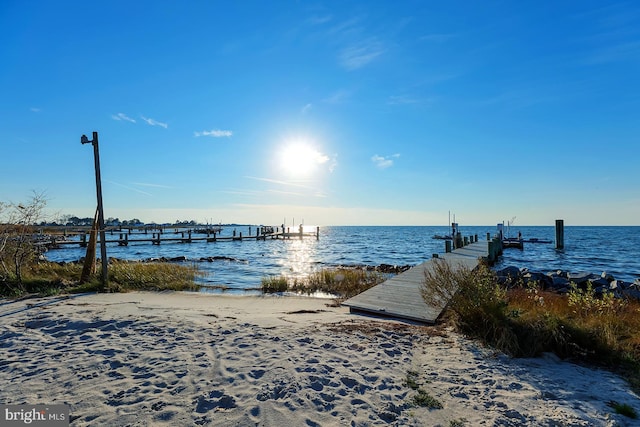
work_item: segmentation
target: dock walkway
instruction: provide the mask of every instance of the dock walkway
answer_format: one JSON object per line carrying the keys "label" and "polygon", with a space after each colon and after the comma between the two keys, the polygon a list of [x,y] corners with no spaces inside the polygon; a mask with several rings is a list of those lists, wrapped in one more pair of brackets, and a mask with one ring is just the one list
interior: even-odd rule
{"label": "dock walkway", "polygon": [[[430,306],[425,303],[421,294],[421,290],[424,279],[425,270],[432,269],[435,262],[432,258],[368,290],[345,301],[343,305],[348,306],[351,312],[366,312],[375,314],[400,318],[433,324],[446,306],[446,302],[441,306]],[[445,259],[452,267],[459,266],[474,269],[479,264],[480,260],[489,256],[489,242],[485,240],[476,242],[447,253],[438,255],[438,259]]]}
{"label": "dock walkway", "polygon": [[[255,229],[255,234],[251,234],[252,228],[249,226],[249,234],[244,236],[241,231],[238,235],[234,229],[233,235],[227,236],[221,236],[216,233],[207,233],[206,236],[200,237],[193,235],[191,231],[183,232],[177,231],[173,234],[180,235],[180,237],[171,237],[167,236],[168,233],[152,233],[150,238],[146,233],[133,233],[129,232],[119,233],[119,237],[110,239],[105,238],[106,244],[116,244],[119,246],[127,246],[137,244],[150,243],[154,245],[159,245],[169,243],[226,242],[235,241],[252,240],[257,241],[264,240],[289,239],[313,237],[319,240],[319,226],[314,232],[304,231],[290,232],[288,228],[280,230],[279,229],[270,227],[267,232],[260,229]],[[56,236],[52,236],[50,240],[45,239],[37,244],[48,249],[58,249],[65,246],[78,245],[85,248],[88,244],[87,233],[82,232],[79,240],[75,239],[71,240],[59,240]],[[100,244],[99,237],[96,244]],[[110,235],[115,234],[111,230]]]}

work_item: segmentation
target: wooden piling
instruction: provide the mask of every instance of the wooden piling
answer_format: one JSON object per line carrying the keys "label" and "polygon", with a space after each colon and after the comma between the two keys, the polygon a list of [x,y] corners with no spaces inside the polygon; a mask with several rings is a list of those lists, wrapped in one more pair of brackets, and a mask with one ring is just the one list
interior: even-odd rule
{"label": "wooden piling", "polygon": [[563,249],[564,247],[564,220],[560,219],[555,221],[555,231],[556,249]]}

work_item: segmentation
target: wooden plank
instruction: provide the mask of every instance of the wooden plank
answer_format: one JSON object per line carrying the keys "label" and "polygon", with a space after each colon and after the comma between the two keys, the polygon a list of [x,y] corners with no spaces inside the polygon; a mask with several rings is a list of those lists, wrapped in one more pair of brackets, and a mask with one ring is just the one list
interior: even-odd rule
{"label": "wooden plank", "polygon": [[[395,317],[429,323],[434,323],[446,305],[446,301],[436,306],[427,305],[422,298],[421,290],[424,279],[425,270],[434,268],[434,260],[430,259],[368,290],[345,301],[343,305],[350,307],[350,311],[361,311],[375,314]],[[480,241],[458,249],[450,253],[439,255],[438,258],[446,260],[454,269],[462,267],[472,269],[476,267],[481,259],[488,256],[488,245],[486,241]]]}

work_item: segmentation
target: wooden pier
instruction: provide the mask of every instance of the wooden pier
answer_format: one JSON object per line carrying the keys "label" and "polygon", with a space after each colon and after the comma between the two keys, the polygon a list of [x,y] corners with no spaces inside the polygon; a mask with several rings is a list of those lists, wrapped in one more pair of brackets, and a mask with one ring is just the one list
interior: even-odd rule
{"label": "wooden pier", "polygon": [[[249,233],[244,235],[242,232],[237,233],[235,228],[231,236],[221,236],[216,232],[206,233],[206,236],[197,236],[195,232],[190,231],[176,231],[173,235],[179,235],[179,237],[170,237],[170,233],[160,231],[151,233],[151,237],[139,237],[142,233],[132,233],[130,228],[128,232],[118,233],[118,238],[105,239],[106,244],[116,244],[119,246],[127,246],[131,244],[147,244],[158,245],[170,243],[222,242],[252,240],[256,241],[281,239],[285,240],[290,239],[302,239],[306,237],[314,237],[319,240],[319,226],[312,232],[305,232],[301,226],[297,231],[292,231],[288,228],[266,227],[249,227]],[[80,240],[61,240],[54,238],[50,241],[43,241],[39,244],[45,246],[49,249],[58,249],[62,247],[77,245],[81,247],[86,247],[88,243],[87,234],[82,232]],[[251,234],[254,229],[256,234]],[[112,230],[109,235],[114,235]],[[143,233],[147,235],[147,231]],[[132,234],[135,236],[130,238]]]}
{"label": "wooden pier", "polygon": [[[343,305],[348,306],[351,312],[362,312],[411,320],[426,323],[433,324],[446,306],[447,300],[438,306],[431,306],[426,304],[421,295],[421,289],[425,279],[425,270],[433,271],[435,254],[434,257],[360,294],[345,301]],[[453,269],[462,267],[472,270],[476,268],[482,259],[496,258],[499,252],[499,239],[491,239],[479,242],[476,235],[473,242],[449,252],[442,254],[437,254],[437,258],[446,260]]]}

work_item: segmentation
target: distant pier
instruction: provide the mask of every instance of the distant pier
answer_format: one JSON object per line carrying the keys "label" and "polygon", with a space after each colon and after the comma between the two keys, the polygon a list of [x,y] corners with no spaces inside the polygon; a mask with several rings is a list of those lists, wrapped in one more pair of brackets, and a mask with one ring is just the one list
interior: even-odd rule
{"label": "distant pier", "polygon": [[[248,226],[248,233],[244,234],[234,229],[231,236],[220,236],[221,227],[211,228],[182,229],[174,227],[151,228],[142,227],[112,228],[106,232],[111,236],[118,236],[114,238],[107,237],[104,241],[108,244],[116,244],[120,246],[127,246],[131,244],[148,244],[157,245],[175,243],[181,243],[185,244],[201,242],[222,242],[252,240],[256,241],[265,240],[314,238],[318,241],[320,231],[318,226],[314,231],[304,231],[303,225],[292,231],[290,227]],[[66,229],[63,238],[52,236],[50,240],[42,240],[39,244],[49,249],[58,249],[69,246],[87,247],[88,243],[89,228],[81,230],[76,229],[70,232],[81,235],[79,240],[66,240]],[[174,228],[175,231],[166,231]]]}

